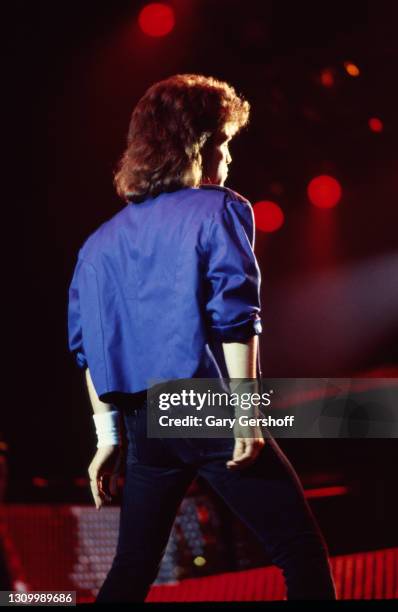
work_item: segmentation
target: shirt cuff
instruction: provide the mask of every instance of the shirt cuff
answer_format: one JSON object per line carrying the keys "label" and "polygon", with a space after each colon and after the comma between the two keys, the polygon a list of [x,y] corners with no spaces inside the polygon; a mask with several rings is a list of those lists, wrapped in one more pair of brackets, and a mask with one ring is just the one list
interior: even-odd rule
{"label": "shirt cuff", "polygon": [[88,366],[86,358],[82,353],[76,353],[75,357],[76,361],[78,367],[82,369],[86,368]]}
{"label": "shirt cuff", "polygon": [[262,322],[260,317],[256,314],[255,318],[251,317],[242,322],[232,325],[226,325],[210,326],[211,333],[214,338],[222,342],[243,342],[248,340],[254,336],[262,333]]}

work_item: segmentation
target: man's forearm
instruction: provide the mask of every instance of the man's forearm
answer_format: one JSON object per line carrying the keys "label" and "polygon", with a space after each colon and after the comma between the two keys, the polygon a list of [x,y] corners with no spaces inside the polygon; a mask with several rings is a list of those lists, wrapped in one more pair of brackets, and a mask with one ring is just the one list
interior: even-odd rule
{"label": "man's forearm", "polygon": [[105,403],[100,400],[94,387],[89,369],[90,368],[86,368],[85,373],[88,391],[93,410],[94,414],[99,414],[116,410],[112,404]]}
{"label": "man's forearm", "polygon": [[258,340],[258,336],[255,335],[245,342],[222,343],[223,350],[228,373],[230,378],[256,378],[257,374],[257,362]]}
{"label": "man's forearm", "polygon": [[[247,342],[222,343],[225,360],[230,379],[238,379],[230,381],[229,386],[232,393],[237,390],[241,393],[258,393],[257,368],[258,335],[251,337]],[[253,379],[252,381],[245,383],[239,379]],[[240,415],[239,408],[237,413]]]}

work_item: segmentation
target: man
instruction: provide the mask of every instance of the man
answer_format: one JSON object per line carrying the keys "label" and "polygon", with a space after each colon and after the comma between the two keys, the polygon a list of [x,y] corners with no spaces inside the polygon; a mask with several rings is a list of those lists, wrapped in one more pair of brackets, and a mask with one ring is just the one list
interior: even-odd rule
{"label": "man", "polygon": [[146,437],[146,393],[152,379],[221,378],[256,379],[260,374],[258,362],[258,336],[261,332],[260,305],[260,271],[254,253],[254,219],[250,202],[224,186],[231,160],[229,140],[248,122],[249,105],[230,85],[208,76],[176,75],[151,86],[133,110],[127,138],[127,146],[114,179],[117,192],[127,203],[124,209],[96,230],[81,248],[69,292],[69,346],[80,368],[84,368],[98,436],[98,449],[88,469],[95,503],[98,509],[115,493],[115,477],[120,464],[120,416],[124,419],[128,441],[126,468],[117,552],[110,571],[95,601],[143,601],[156,577],[178,507],[192,479],[200,473],[262,541],[273,562],[284,570],[289,599],[335,599],[335,594],[325,544],[306,501],[298,477],[273,438],[265,441],[260,427],[234,430],[235,439],[155,439]]}

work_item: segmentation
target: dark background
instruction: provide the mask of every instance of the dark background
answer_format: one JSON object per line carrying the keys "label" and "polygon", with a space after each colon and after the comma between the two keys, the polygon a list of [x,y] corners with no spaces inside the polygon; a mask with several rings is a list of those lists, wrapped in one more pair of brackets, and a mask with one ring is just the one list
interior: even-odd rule
{"label": "dark background", "polygon": [[[175,73],[196,72],[229,81],[252,103],[250,126],[231,143],[233,161],[227,185],[252,201],[274,200],[285,213],[285,225],[273,234],[256,233],[256,253],[261,267],[264,332],[260,341],[264,377],[397,376],[398,357],[397,220],[397,13],[395,1],[291,2],[284,0],[173,0],[177,23],[171,35],[158,39],[146,37],[135,22],[144,2],[117,0],[106,2],[72,0],[64,3],[38,2],[11,25],[12,85],[16,93],[15,105],[22,133],[17,143],[19,166],[32,172],[32,189],[25,185],[20,171],[15,191],[16,212],[24,226],[26,239],[22,267],[27,283],[19,284],[18,341],[11,346],[15,364],[23,363],[12,386],[13,404],[4,414],[2,428],[10,446],[9,501],[91,501],[87,489],[77,491],[71,480],[84,475],[95,451],[95,433],[82,376],[67,349],[67,293],[80,245],[87,236],[124,205],[113,190],[112,173],[123,150],[131,110],[150,84]],[[319,483],[355,480],[358,484],[350,529],[357,519],[364,529],[372,517],[382,534],[383,516],[392,511],[396,440],[289,440],[282,446],[304,480]],[[337,208],[321,212],[310,205],[305,189],[312,177],[327,172],[342,183],[343,197]],[[322,87],[318,76],[329,67],[336,79],[333,88]],[[342,63],[353,60],[362,71],[357,79],[348,76]],[[385,128],[378,134],[368,130],[368,118],[381,117]],[[41,490],[31,486],[33,476],[45,479]],[[390,543],[386,524],[383,537]],[[363,506],[362,519],[355,512]]]}

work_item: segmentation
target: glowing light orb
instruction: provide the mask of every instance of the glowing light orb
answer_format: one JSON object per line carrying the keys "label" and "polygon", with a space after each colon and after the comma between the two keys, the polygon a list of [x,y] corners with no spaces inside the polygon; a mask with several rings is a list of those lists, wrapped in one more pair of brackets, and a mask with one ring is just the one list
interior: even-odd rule
{"label": "glowing light orb", "polygon": [[146,34],[153,37],[161,37],[170,33],[174,27],[175,23],[175,19],[173,10],[169,5],[161,3],[150,3],[143,8],[139,14],[138,21],[141,30]]}
{"label": "glowing light orb", "polygon": [[368,124],[371,131],[376,132],[382,132],[383,130],[383,123],[380,119],[376,117],[373,117],[369,119]]}
{"label": "glowing light orb", "polygon": [[202,556],[196,556],[193,561],[194,565],[198,566],[196,567],[201,567],[205,565],[206,563],[206,559]]}
{"label": "glowing light orb", "polygon": [[333,71],[329,69],[323,69],[320,76],[321,83],[324,87],[328,87],[328,88],[333,86],[335,81]]}
{"label": "glowing light orb", "polygon": [[360,71],[357,65],[351,62],[345,62],[344,65],[346,71],[350,76],[355,77],[359,76],[360,75]]}
{"label": "glowing light orb", "polygon": [[253,207],[255,219],[256,228],[264,232],[271,233],[278,230],[284,224],[284,214],[281,208],[275,203],[271,201],[260,201],[255,203]]}
{"label": "glowing light orb", "polygon": [[331,208],[337,205],[341,198],[342,190],[340,183],[333,177],[326,175],[321,175],[311,180],[307,188],[307,191],[310,202],[315,206],[321,208]]}

